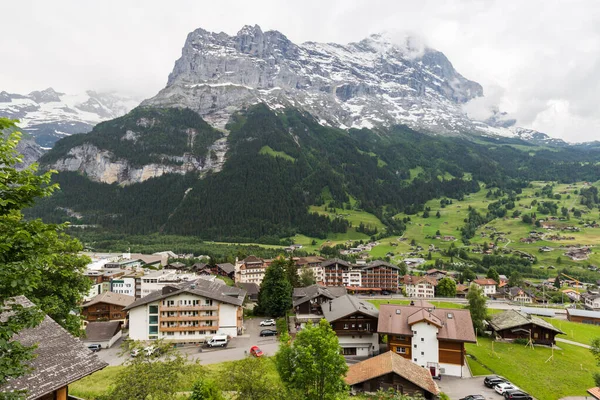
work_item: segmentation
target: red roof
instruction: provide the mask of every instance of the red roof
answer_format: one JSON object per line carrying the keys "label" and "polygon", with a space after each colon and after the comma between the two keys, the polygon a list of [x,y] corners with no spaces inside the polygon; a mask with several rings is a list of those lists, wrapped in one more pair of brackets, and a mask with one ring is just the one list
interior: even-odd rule
{"label": "red roof", "polygon": [[487,285],[497,285],[497,283],[495,280],[488,278],[484,278],[480,279],[477,279],[473,281],[475,283],[482,286]]}

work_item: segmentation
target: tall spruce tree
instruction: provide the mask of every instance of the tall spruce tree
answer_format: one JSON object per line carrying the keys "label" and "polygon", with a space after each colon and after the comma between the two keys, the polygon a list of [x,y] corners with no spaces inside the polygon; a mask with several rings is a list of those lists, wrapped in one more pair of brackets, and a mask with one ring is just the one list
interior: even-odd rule
{"label": "tall spruce tree", "polygon": [[261,284],[258,302],[258,312],[273,317],[280,317],[285,316],[286,312],[292,307],[292,286],[289,281],[286,271],[287,262],[284,258],[280,257],[273,261],[266,271],[265,276]]}
{"label": "tall spruce tree", "polygon": [[487,304],[486,306],[487,299],[484,294],[482,289],[476,284],[472,283],[470,286],[469,291],[467,297],[469,303],[468,308],[470,312],[473,324],[473,326],[477,333],[479,335],[483,334],[484,328],[484,321],[487,317]]}
{"label": "tall spruce tree", "polygon": [[287,259],[286,268],[286,273],[288,280],[293,288],[300,287],[300,278],[298,273],[298,269],[293,258],[291,254],[288,260]]}

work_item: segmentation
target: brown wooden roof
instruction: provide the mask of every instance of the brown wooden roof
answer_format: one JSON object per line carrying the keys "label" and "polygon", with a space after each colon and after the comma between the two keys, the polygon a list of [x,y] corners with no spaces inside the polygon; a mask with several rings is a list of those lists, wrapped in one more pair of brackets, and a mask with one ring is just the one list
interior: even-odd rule
{"label": "brown wooden roof", "polygon": [[389,351],[386,353],[373,357],[350,366],[347,374],[345,380],[348,385],[355,385],[390,373],[394,373],[400,376],[426,391],[434,395],[438,395],[440,391],[428,370],[412,362],[393,352]]}
{"label": "brown wooden roof", "polygon": [[100,294],[96,296],[86,303],[84,303],[82,307],[88,307],[100,303],[104,303],[121,306],[125,307],[131,304],[135,301],[135,297],[113,292],[108,291]]}
{"label": "brown wooden roof", "polygon": [[411,324],[417,323],[414,320],[426,313],[427,315],[431,314],[431,319],[439,322],[442,326],[439,328],[438,339],[475,343],[476,339],[471,317],[469,310],[463,309],[444,309],[432,307],[407,306],[388,304],[382,304],[380,310],[378,324],[378,332],[384,334],[389,334],[409,336],[413,335]]}

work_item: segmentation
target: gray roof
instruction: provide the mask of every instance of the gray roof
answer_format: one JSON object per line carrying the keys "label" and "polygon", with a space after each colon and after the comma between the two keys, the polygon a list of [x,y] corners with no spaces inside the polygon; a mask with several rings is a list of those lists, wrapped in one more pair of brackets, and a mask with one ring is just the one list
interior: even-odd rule
{"label": "gray roof", "polygon": [[250,282],[238,282],[236,285],[246,291],[248,295],[256,295],[258,294],[260,290],[260,286],[258,284]]}
{"label": "gray roof", "polygon": [[540,318],[515,310],[509,310],[498,314],[495,314],[491,317],[490,324],[495,331],[499,331],[509,329],[516,328],[524,325],[533,324],[558,333],[564,334],[560,329],[556,328],[551,324]]}
{"label": "gray roof", "polygon": [[389,267],[394,269],[399,270],[399,267],[397,266],[382,260],[376,260],[361,268],[364,270],[364,269],[368,269],[376,267],[383,266]]}
{"label": "gray roof", "polygon": [[121,327],[121,321],[99,321],[97,322],[90,322],[87,324],[85,332],[87,336],[83,339],[85,343],[86,342],[105,341],[109,340],[118,333]]}
{"label": "gray roof", "polygon": [[566,310],[569,315],[585,317],[596,318],[600,319],[600,311],[583,310],[566,308]]}
{"label": "gray roof", "polygon": [[345,295],[330,301],[330,304],[322,304],[322,310],[324,317],[329,323],[357,312],[376,318],[379,318],[379,310],[372,303],[360,299],[351,295]]}
{"label": "gray roof", "polygon": [[235,272],[235,266],[230,263],[222,263],[216,265],[223,271],[228,274]]}
{"label": "gray roof", "polygon": [[347,267],[350,268],[352,267],[352,264],[344,260],[335,258],[334,259],[330,259],[322,262],[320,266],[324,267],[335,264],[339,264]]}
{"label": "gray roof", "polygon": [[320,296],[323,296],[332,299],[345,295],[347,292],[345,287],[327,287],[316,284],[306,287],[294,288],[293,293],[293,306],[295,307]]}
{"label": "gray roof", "polygon": [[93,298],[88,302],[83,304],[82,307],[88,307],[100,303],[105,303],[113,305],[123,306],[124,307],[129,305],[135,301],[135,297],[109,291],[108,292],[104,292],[98,295]]}
{"label": "gray roof", "polygon": [[[38,345],[34,352],[36,357],[28,362],[33,369],[32,372],[21,377],[9,380],[5,385],[0,388],[1,393],[17,390],[27,390],[27,399],[35,399],[50,393],[97,371],[109,365],[92,352],[78,339],[74,337],[49,317],[45,316],[44,320],[36,327],[22,330],[13,338],[26,346]],[[23,296],[14,298],[14,302],[25,307],[31,307],[35,305]]]}
{"label": "gray roof", "polygon": [[545,308],[531,307],[521,307],[522,308],[520,310],[524,313],[528,314],[539,315],[547,317],[555,317],[556,314],[554,309]]}
{"label": "gray roof", "polygon": [[166,286],[161,290],[155,291],[124,308],[124,310],[129,310],[153,302],[182,293],[188,293],[239,306],[242,305],[246,294],[245,290],[227,285],[221,280],[208,281],[204,279],[199,279],[195,281],[186,282],[176,285]]}

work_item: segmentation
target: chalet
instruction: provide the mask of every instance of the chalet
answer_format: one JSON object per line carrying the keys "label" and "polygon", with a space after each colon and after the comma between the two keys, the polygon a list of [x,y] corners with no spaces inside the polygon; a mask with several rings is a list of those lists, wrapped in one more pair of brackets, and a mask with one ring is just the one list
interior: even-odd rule
{"label": "chalet", "polygon": [[457,239],[453,236],[447,235],[442,237],[442,240],[447,242],[450,241],[454,241]]}
{"label": "chalet", "polygon": [[259,285],[255,283],[238,283],[235,285],[246,291],[247,295],[246,297],[248,301],[253,302],[257,302],[260,289]]}
{"label": "chalet", "polygon": [[436,269],[430,269],[425,272],[425,275],[431,278],[433,278],[437,280],[440,280],[446,277],[447,276],[447,272],[442,270]]}
{"label": "chalet", "polygon": [[598,311],[582,310],[566,308],[567,316],[567,320],[574,322],[578,322],[586,324],[596,325],[600,325],[600,312]]}
{"label": "chalet", "polygon": [[498,336],[504,339],[510,340],[519,339],[531,339],[533,343],[547,345],[555,344],[555,336],[558,334],[564,334],[560,329],[556,328],[551,324],[540,318],[515,310],[509,310],[495,315],[493,315],[490,320],[489,325],[492,331]]}
{"label": "chalet", "polygon": [[316,324],[323,316],[322,305],[334,299],[347,294],[346,288],[341,286],[333,287],[326,287],[317,284],[306,287],[298,288],[294,288],[293,293],[293,307],[296,313],[295,319],[296,327],[301,328],[306,323],[310,321]]}
{"label": "chalet", "polygon": [[586,293],[581,295],[581,299],[583,300],[585,308],[589,310],[593,310],[596,311],[600,310],[600,295],[596,294],[595,294]]}
{"label": "chalet", "polygon": [[[100,359],[97,354],[93,353],[78,339],[74,337],[49,317],[45,316],[41,323],[34,327],[22,330],[12,338],[25,346],[37,346],[34,351],[34,358],[27,362],[32,369],[26,374],[17,378],[9,379],[4,385],[0,386],[0,393],[7,393],[19,391],[27,391],[24,397],[28,400],[65,400],[69,399],[68,390],[68,385],[106,367],[108,364]],[[27,308],[35,306],[27,298],[20,296],[13,299],[13,302]],[[9,315],[0,315],[0,320],[4,321]]]}
{"label": "chalet", "polygon": [[440,394],[440,390],[434,381],[429,371],[415,364],[401,356],[391,351],[382,354],[349,366],[345,379],[346,382],[350,387],[353,393],[361,392],[374,393],[380,390],[386,391],[392,389],[401,394],[427,399],[434,399]]}
{"label": "chalet", "polygon": [[581,248],[577,248],[571,249],[565,253],[565,255],[575,261],[587,260],[589,257],[591,253],[591,249],[588,247],[583,247]]}
{"label": "chalet", "polygon": [[211,275],[212,273],[211,268],[208,264],[204,263],[194,263],[191,267],[191,271],[199,275]]}
{"label": "chalet", "polygon": [[172,262],[174,263],[170,263],[165,266],[164,269],[180,270],[184,270],[188,268],[187,267],[184,263],[180,262]]}
{"label": "chalet", "polygon": [[573,289],[565,289],[561,291],[570,298],[572,301],[580,301],[581,297],[581,294],[575,290]]}
{"label": "chalet", "polygon": [[456,297],[459,298],[466,298],[467,294],[468,294],[469,286],[461,284],[457,284],[456,289]]}
{"label": "chalet", "polygon": [[124,308],[133,303],[136,299],[135,297],[111,292],[105,292],[98,295],[82,305],[82,316],[88,321],[120,321],[125,323],[127,317],[127,313]]}
{"label": "chalet", "polygon": [[421,276],[405,275],[403,279],[404,284],[405,294],[407,297],[424,298],[433,298],[435,294],[435,286],[437,286],[437,280],[426,276]]}
{"label": "chalet", "polygon": [[472,282],[483,290],[483,294],[488,297],[496,293],[496,287],[497,283],[495,280],[488,278],[479,278],[481,279],[476,279]]}
{"label": "chalet", "polygon": [[507,295],[510,301],[521,303],[532,303],[532,298],[527,292],[522,289],[518,287],[512,287],[508,290]]}
{"label": "chalet", "polygon": [[395,352],[403,357],[428,370],[432,376],[445,375],[462,376],[466,353],[464,343],[476,343],[476,338],[469,310],[463,309],[444,309],[436,308],[427,302],[423,301],[418,304],[405,306],[386,304],[381,305],[379,314],[378,333],[388,335],[388,350]]}
{"label": "chalet", "polygon": [[338,338],[340,347],[344,356],[368,357],[378,353],[379,337],[377,331],[379,311],[373,304],[367,301],[361,300],[354,296],[350,295],[343,295],[322,305],[322,310],[324,318],[330,323]]}
{"label": "chalet", "polygon": [[120,321],[98,321],[88,323],[85,329],[85,337],[82,341],[87,344],[98,344],[103,348],[110,348],[122,336],[121,323]]}
{"label": "chalet", "polygon": [[402,261],[410,268],[414,268],[419,266],[425,263],[427,261],[423,258],[406,258]]}
{"label": "chalet", "polygon": [[211,268],[211,272],[216,275],[227,277],[234,279],[235,271],[235,266],[230,263],[220,263]]}

